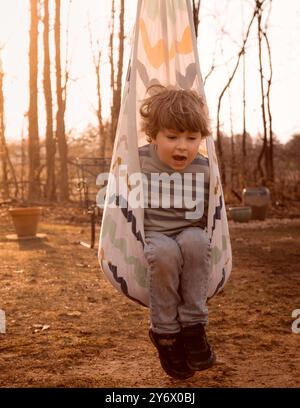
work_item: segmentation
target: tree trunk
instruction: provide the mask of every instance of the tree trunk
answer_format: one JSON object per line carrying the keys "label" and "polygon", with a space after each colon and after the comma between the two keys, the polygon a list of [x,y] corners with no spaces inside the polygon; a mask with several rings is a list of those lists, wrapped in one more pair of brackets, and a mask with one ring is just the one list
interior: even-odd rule
{"label": "tree trunk", "polygon": [[65,107],[65,101],[63,98],[63,92],[61,74],[61,65],[60,42],[60,10],[61,0],[55,0],[55,25],[54,29],[55,35],[55,50],[56,72],[56,88],[57,102],[56,125],[56,138],[58,146],[59,156],[59,168],[60,172],[59,181],[59,197],[60,201],[69,201],[68,175],[67,159],[68,157],[68,150],[65,132],[65,123],[64,119]]}
{"label": "tree trunk", "polygon": [[24,201],[25,199],[25,186],[24,179],[26,163],[26,143],[24,135],[24,126],[22,127],[21,142],[21,173],[20,177],[21,187],[21,200]]}
{"label": "tree trunk", "polygon": [[99,39],[96,40],[96,48],[94,51],[94,43],[92,31],[89,21],[88,25],[90,38],[90,43],[94,67],[96,76],[97,100],[97,106],[96,113],[98,122],[99,144],[99,155],[101,158],[105,157],[105,146],[106,142],[104,133],[104,129],[102,113],[101,87],[101,78],[100,74],[101,64],[101,57],[102,53],[101,51]]}
{"label": "tree trunk", "polygon": [[267,46],[269,60],[269,64],[270,74],[268,81],[268,85],[266,97],[267,99],[267,105],[269,124],[269,144],[268,149],[269,151],[268,156],[269,160],[268,175],[268,180],[272,182],[274,182],[274,164],[273,143],[273,137],[272,116],[270,102],[270,96],[273,74],[272,64],[271,51],[270,45],[267,34],[265,31],[264,36]]}
{"label": "tree trunk", "polygon": [[193,0],[193,17],[195,32],[196,38],[198,37],[198,33],[199,19],[199,12],[200,8],[201,0]]}
{"label": "tree trunk", "polygon": [[44,0],[44,30],[43,34],[44,50],[44,75],[43,82],[45,102],[46,112],[46,189],[45,193],[47,200],[52,201],[56,200],[55,171],[55,141],[53,131],[53,124],[52,101],[51,78],[50,61],[49,38],[49,0]]}
{"label": "tree trunk", "polygon": [[262,12],[261,8],[262,4],[260,0],[256,0],[257,12],[258,34],[259,56],[259,69],[260,77],[261,99],[261,105],[263,125],[263,143],[261,151],[258,157],[256,169],[256,173],[259,172],[261,178],[260,182],[265,183],[265,173],[262,167],[261,162],[264,156],[265,160],[265,169],[268,169],[269,165],[268,149],[267,140],[267,128],[265,106],[264,79],[262,57],[262,33],[261,22]]}
{"label": "tree trunk", "polygon": [[0,62],[0,156],[2,171],[1,177],[2,193],[4,199],[8,198],[9,196],[8,172],[7,165],[7,155],[6,153],[7,149],[5,137],[4,113],[4,106],[3,83],[3,77],[4,75],[2,70],[1,59]]}
{"label": "tree trunk", "polygon": [[247,135],[246,126],[246,67],[245,52],[243,55],[243,123],[242,144],[242,164],[241,162],[242,170],[242,187],[244,188],[246,185],[247,176],[246,173],[246,155],[247,157],[246,142]]}
{"label": "tree trunk", "polygon": [[40,199],[40,150],[39,141],[38,118],[38,92],[37,88],[38,68],[38,15],[37,10],[38,4],[38,0],[30,0],[30,14],[31,18],[30,27],[29,61],[29,92],[30,96],[28,118],[29,123],[28,140],[29,175],[29,183],[28,200],[36,200]]}
{"label": "tree trunk", "polygon": [[217,116],[217,149],[219,156],[220,162],[221,176],[224,187],[226,186],[226,174],[225,169],[226,171],[223,155],[220,126],[220,115],[221,105],[222,99],[226,91],[229,87],[237,71],[240,61],[241,57],[245,52],[245,47],[248,39],[252,24],[255,18],[257,12],[255,10],[249,23],[245,37],[241,48],[238,55],[237,61],[232,73],[224,87],[218,99]]}
{"label": "tree trunk", "polygon": [[111,151],[113,151],[114,140],[115,136],[114,130],[115,116],[115,111],[114,107],[115,103],[115,78],[114,55],[114,30],[115,24],[114,26],[115,12],[115,2],[116,1],[112,0],[111,15],[111,29],[109,42],[109,46],[110,52],[109,50],[110,72],[110,82],[112,97],[111,112],[111,116],[110,137]]}
{"label": "tree trunk", "polygon": [[0,59],[0,158],[2,162],[2,182],[3,194],[5,198],[9,198],[10,194],[9,183],[9,171],[14,184],[14,198],[18,197],[19,192],[17,179],[15,171],[12,162],[11,162],[7,145],[5,135],[4,105],[3,82],[4,73],[3,73]]}
{"label": "tree trunk", "polygon": [[118,56],[117,75],[116,86],[114,90],[113,105],[113,111],[112,130],[113,140],[115,137],[121,104],[122,84],[123,63],[124,47],[124,0],[120,0],[121,2],[120,6],[121,6],[119,18],[119,51]]}
{"label": "tree trunk", "polygon": [[230,120],[230,137],[231,157],[231,171],[230,175],[231,189],[232,191],[239,187],[237,182],[236,184],[237,178],[237,169],[236,156],[236,152],[234,136],[233,124],[232,105],[232,100],[231,95],[230,88],[229,86],[228,92],[229,100]]}
{"label": "tree trunk", "polygon": [[102,110],[101,89],[101,79],[100,75],[101,57],[101,52],[99,51],[97,60],[95,60],[95,68],[97,84],[97,117],[98,121],[99,141],[99,153],[101,158],[105,157],[105,141],[104,128],[102,114]]}

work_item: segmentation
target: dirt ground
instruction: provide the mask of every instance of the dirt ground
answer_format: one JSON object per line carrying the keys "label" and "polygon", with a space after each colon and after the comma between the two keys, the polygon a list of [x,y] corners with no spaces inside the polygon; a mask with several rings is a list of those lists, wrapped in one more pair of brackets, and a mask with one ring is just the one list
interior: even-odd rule
{"label": "dirt ground", "polygon": [[300,334],[292,333],[292,311],[300,308],[300,219],[269,219],[263,222],[253,221],[247,224],[236,224],[230,221],[234,268],[224,291],[209,302],[210,322],[206,332],[217,356],[217,364],[209,370],[197,373],[187,381],[179,381],[169,378],[162,370],[155,350],[148,338],[148,310],[136,304],[117,292],[106,280],[100,271],[95,250],[88,249],[78,244],[81,239],[89,240],[89,225],[83,222],[85,218],[78,215],[66,217],[53,209],[44,212],[38,231],[47,235],[43,239],[20,242],[8,240],[5,235],[14,233],[13,227],[5,209],[0,210],[0,308],[6,312],[6,334],[0,334],[0,387],[240,387],[300,387]]}

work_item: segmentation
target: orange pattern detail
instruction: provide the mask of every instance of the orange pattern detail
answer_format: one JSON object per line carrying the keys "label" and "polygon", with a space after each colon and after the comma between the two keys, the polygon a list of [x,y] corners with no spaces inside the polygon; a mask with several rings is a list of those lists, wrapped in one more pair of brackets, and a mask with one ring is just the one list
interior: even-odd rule
{"label": "orange pattern detail", "polygon": [[164,47],[164,43],[163,39],[161,39],[152,47],[150,43],[149,37],[146,28],[145,23],[141,18],[140,21],[140,28],[142,36],[143,43],[146,54],[151,65],[155,68],[159,68],[162,63],[164,62],[165,58]]}
{"label": "orange pattern detail", "polygon": [[[156,69],[160,67],[166,59],[165,46],[164,40],[160,39],[153,47],[151,45],[149,37],[144,20],[140,18],[140,27],[144,49],[146,53],[148,59],[151,65]],[[190,54],[193,50],[192,37],[190,28],[188,25],[183,32],[182,38],[179,42],[175,40],[171,47],[169,52],[168,59],[170,60],[175,57],[176,53],[181,54]]]}
{"label": "orange pattern detail", "polygon": [[169,56],[170,60],[171,59],[175,57],[176,53],[181,54],[188,54],[192,52],[193,51],[192,38],[191,31],[189,26],[187,26],[184,31],[183,34],[181,41],[174,41],[174,43],[171,48]]}

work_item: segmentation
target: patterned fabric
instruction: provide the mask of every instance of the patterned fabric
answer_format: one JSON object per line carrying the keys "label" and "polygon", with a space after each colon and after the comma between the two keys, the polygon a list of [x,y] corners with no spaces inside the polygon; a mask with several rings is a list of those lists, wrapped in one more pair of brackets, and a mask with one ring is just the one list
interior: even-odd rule
{"label": "patterned fabric", "polygon": [[[207,225],[207,218],[209,191],[209,163],[207,158],[199,154],[189,166],[182,171],[175,171],[160,161],[154,149],[152,143],[139,148],[140,163],[142,172],[145,176],[143,180],[144,202],[145,206],[144,215],[144,231],[152,231],[161,232],[169,236],[180,233],[184,228],[191,227],[198,227],[205,229]],[[187,206],[190,197],[191,201],[199,201],[198,207],[194,206],[189,208]]]}
{"label": "patterned fabric", "polygon": [[[129,181],[132,174],[140,173],[138,147],[146,144],[146,139],[139,126],[139,107],[150,84],[159,83],[163,85],[176,85],[184,89],[195,89],[205,98],[202,79],[200,71],[190,0],[139,0],[131,54],[116,135],[104,208],[100,237],[98,258],[103,271],[112,284],[128,297],[144,305],[149,306],[149,293],[147,283],[147,270],[143,251],[144,243],[144,208],[131,208],[127,197],[117,197],[124,205],[113,209],[108,205],[115,186],[115,181],[121,177],[121,169],[127,169],[128,195],[132,192],[133,187]],[[210,177],[207,229],[211,242],[211,257],[208,296],[212,297],[223,288],[231,272],[232,260],[231,247],[224,201],[217,160],[212,136],[208,136],[199,151],[209,159]]]}

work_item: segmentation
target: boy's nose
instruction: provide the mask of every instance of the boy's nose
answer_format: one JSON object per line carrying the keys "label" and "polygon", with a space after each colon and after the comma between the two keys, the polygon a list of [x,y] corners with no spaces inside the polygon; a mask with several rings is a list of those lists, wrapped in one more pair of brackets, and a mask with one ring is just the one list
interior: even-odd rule
{"label": "boy's nose", "polygon": [[179,139],[177,146],[179,149],[184,150],[186,149],[187,144],[185,139]]}

